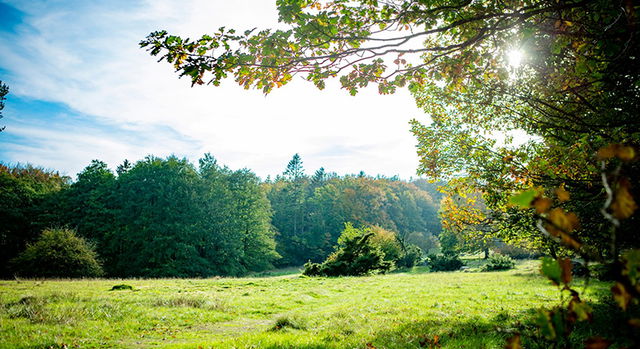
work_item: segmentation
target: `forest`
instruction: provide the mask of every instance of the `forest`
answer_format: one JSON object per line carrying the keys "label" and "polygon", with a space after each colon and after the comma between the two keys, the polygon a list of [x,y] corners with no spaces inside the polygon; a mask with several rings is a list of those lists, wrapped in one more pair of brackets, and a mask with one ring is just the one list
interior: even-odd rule
{"label": "forest", "polygon": [[133,164],[125,160],[114,172],[103,162],[95,160],[72,180],[55,172],[28,165],[1,166],[0,218],[5,224],[0,228],[3,276],[92,276],[54,262],[53,258],[37,262],[14,258],[36,242],[43,231],[54,228],[71,230],[90,244],[103,266],[105,277],[190,277],[239,276],[276,267],[301,266],[308,261],[321,262],[332,252],[346,223],[361,227],[373,227],[386,232],[403,252],[411,245],[435,250],[441,227],[438,213],[440,194],[435,190],[436,186],[423,180],[408,182],[393,178],[373,178],[363,174],[342,176],[319,169],[311,176],[305,174],[301,157],[296,153],[280,176],[262,181],[248,169],[232,170],[218,163],[212,155],[206,154],[195,166],[185,159],[148,157]]}

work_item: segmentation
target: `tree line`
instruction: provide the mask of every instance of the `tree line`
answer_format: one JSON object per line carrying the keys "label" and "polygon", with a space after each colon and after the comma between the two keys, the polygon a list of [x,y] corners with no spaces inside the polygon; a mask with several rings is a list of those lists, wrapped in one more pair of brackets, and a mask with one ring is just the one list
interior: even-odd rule
{"label": "tree line", "polygon": [[107,276],[122,277],[204,277],[216,275],[238,276],[282,266],[299,266],[310,260],[316,262],[324,260],[333,250],[346,223],[391,231],[402,249],[416,243],[424,249],[433,248],[440,226],[437,211],[440,198],[433,185],[423,181],[403,181],[396,178],[371,177],[363,174],[339,176],[321,169],[311,176],[305,174],[300,157],[296,154],[282,174],[273,179],[262,180],[248,169],[233,170],[219,164],[213,156],[205,154],[196,167],[187,160],[172,156],[165,158],[149,156],[135,163],[126,160],[113,171],[102,161],[94,160],[73,180],[56,172],[28,165],[0,165],[0,261],[2,277],[31,272],[24,257],[17,258],[29,245],[33,254],[44,235],[51,241],[60,235],[75,246],[79,243],[64,234],[50,233],[49,228],[71,229],[94,250]]}

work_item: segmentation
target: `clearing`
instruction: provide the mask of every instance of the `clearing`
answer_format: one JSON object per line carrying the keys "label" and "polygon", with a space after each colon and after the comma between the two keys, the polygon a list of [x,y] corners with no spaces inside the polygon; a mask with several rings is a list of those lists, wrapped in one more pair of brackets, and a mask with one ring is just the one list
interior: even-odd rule
{"label": "clearing", "polygon": [[[256,278],[84,280],[26,280],[0,281],[0,347],[23,348],[77,347],[86,348],[118,347],[227,348],[416,348],[440,346],[444,348],[504,348],[505,340],[515,333],[522,333],[525,347],[546,347],[533,324],[537,309],[557,305],[560,292],[538,273],[538,261],[520,262],[515,270],[500,272],[469,272],[427,273],[423,267],[410,272],[364,277],[310,278],[295,274]],[[608,293],[609,284],[591,280],[585,298],[594,302],[596,294]],[[110,290],[118,284],[130,285],[134,289]],[[571,334],[579,340],[581,330]]]}

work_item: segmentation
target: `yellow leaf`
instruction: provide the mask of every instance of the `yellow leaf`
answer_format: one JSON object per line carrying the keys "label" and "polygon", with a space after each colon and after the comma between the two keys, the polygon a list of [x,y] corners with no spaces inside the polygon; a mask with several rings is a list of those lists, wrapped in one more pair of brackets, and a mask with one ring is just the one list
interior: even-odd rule
{"label": "yellow leaf", "polygon": [[579,321],[592,320],[592,309],[589,305],[584,302],[580,301],[579,297],[574,297],[569,305],[569,310],[574,314],[576,319]]}
{"label": "yellow leaf", "polygon": [[636,156],[636,150],[632,147],[619,144],[610,144],[598,150],[597,155],[598,160],[606,160],[611,158],[616,157],[624,161],[629,161],[633,160]]}
{"label": "yellow leaf", "polygon": [[560,202],[564,202],[570,200],[570,194],[564,187],[564,183],[562,186],[558,187],[555,191],[557,197]]}
{"label": "yellow leaf", "polygon": [[636,209],[637,209],[637,205],[633,198],[629,192],[628,188],[629,184],[627,181],[621,181],[619,186],[616,192],[614,200],[611,206],[612,211],[614,216],[619,219],[624,219],[632,216]]}
{"label": "yellow leaf", "polygon": [[634,159],[635,157],[635,150],[633,147],[629,146],[623,146],[621,145],[617,147],[616,152],[615,152],[617,157],[624,161],[630,161]]}
{"label": "yellow leaf", "polygon": [[579,226],[579,221],[577,216],[573,213],[567,213],[561,208],[555,208],[551,210],[548,217],[552,224],[553,225],[547,225],[547,229],[552,235],[557,236],[561,233],[570,233]]}
{"label": "yellow leaf", "polygon": [[559,232],[562,243],[577,250],[582,246],[581,243],[576,240],[570,235],[566,233],[563,232]]}
{"label": "yellow leaf", "polygon": [[551,200],[547,198],[541,198],[539,197],[534,200],[532,204],[538,214],[546,213],[551,207],[552,205],[552,200]]}
{"label": "yellow leaf", "polygon": [[600,160],[604,160],[609,159],[615,156],[618,145],[616,144],[610,144],[598,150],[597,154],[597,158]]}
{"label": "yellow leaf", "polygon": [[618,282],[611,288],[614,299],[622,309],[626,311],[626,310],[628,306],[631,301],[632,297],[626,289],[624,285],[619,282]]}

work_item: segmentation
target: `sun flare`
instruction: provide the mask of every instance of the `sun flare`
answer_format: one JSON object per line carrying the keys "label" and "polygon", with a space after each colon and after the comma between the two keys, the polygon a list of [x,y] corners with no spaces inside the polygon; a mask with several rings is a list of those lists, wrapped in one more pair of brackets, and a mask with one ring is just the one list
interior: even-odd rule
{"label": "sun flare", "polygon": [[510,67],[514,68],[518,68],[522,63],[524,56],[524,54],[522,50],[518,49],[512,49],[507,52],[507,61]]}

